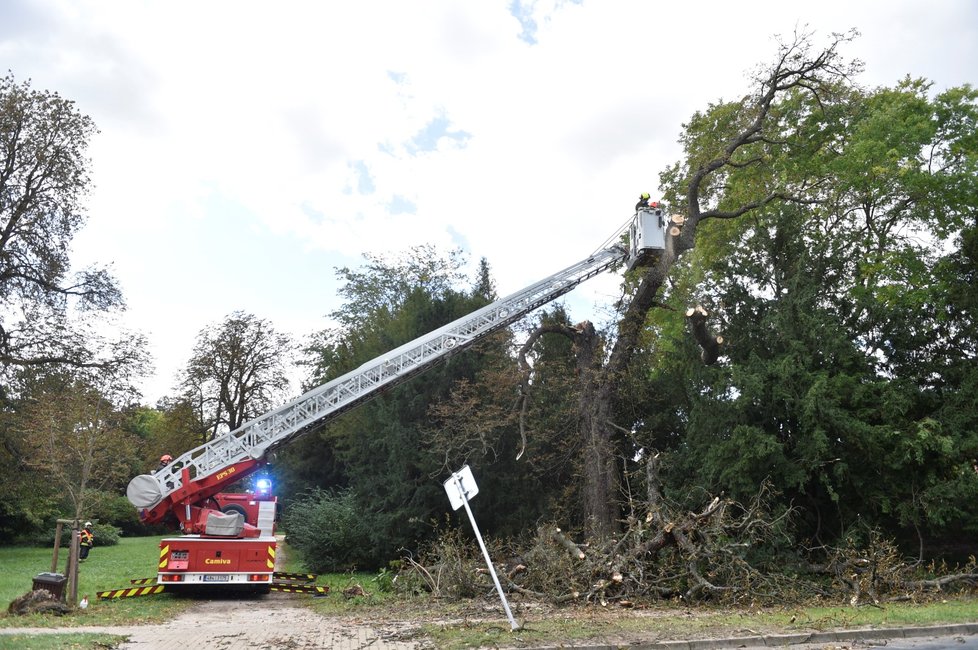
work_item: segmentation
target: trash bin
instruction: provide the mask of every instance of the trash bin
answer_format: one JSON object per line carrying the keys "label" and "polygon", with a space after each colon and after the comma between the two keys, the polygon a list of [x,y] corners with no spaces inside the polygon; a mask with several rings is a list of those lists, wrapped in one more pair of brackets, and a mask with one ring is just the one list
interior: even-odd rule
{"label": "trash bin", "polygon": [[64,588],[68,578],[64,574],[44,572],[34,576],[32,590],[44,589],[48,591],[57,599],[64,600]]}

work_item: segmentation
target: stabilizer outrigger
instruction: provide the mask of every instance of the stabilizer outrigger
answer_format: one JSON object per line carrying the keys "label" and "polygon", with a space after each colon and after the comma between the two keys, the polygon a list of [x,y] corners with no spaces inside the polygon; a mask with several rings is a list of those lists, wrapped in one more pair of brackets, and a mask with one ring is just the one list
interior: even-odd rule
{"label": "stabilizer outrigger", "polygon": [[[329,592],[329,587],[312,584],[318,578],[318,574],[302,573],[274,572],[270,590],[277,592],[323,596]],[[156,577],[130,579],[131,587],[96,592],[97,599],[104,600],[154,595],[167,592],[168,585],[158,583]],[[171,587],[170,592],[174,591]]]}

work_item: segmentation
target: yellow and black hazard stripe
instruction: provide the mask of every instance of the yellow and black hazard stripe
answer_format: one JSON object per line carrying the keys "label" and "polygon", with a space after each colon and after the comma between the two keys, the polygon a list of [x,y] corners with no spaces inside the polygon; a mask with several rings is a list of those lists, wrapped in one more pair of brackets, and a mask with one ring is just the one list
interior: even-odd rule
{"label": "yellow and black hazard stripe", "polygon": [[276,550],[274,545],[270,545],[267,550],[268,556],[266,561],[268,569],[274,569],[275,562]]}
{"label": "yellow and black hazard stripe", "polygon": [[164,545],[166,546],[161,547],[160,556],[159,568],[162,569],[166,568],[167,563],[168,559],[169,549],[169,545]]}
{"label": "yellow and black hazard stripe", "polygon": [[142,585],[155,584],[157,580],[156,576],[155,577],[147,578],[130,579],[130,583],[133,585]]}
{"label": "yellow and black hazard stripe", "polygon": [[97,592],[97,599],[112,599],[151,595],[162,593],[165,589],[165,585],[152,585],[150,586],[136,587]]}
{"label": "yellow and black hazard stripe", "polygon": [[273,583],[270,587],[271,591],[290,593],[305,594],[324,595],[329,592],[329,586],[308,585],[280,584]]}
{"label": "yellow and black hazard stripe", "polygon": [[278,572],[273,572],[273,579],[280,580],[289,580],[309,582],[313,582],[318,578],[318,574],[300,573]]}

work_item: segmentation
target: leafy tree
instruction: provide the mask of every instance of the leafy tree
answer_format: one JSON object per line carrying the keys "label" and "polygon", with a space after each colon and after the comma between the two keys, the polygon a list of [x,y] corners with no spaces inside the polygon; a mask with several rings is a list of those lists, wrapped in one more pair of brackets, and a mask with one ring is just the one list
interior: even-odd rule
{"label": "leafy tree", "polygon": [[193,353],[183,374],[181,385],[183,401],[193,407],[198,423],[195,429],[205,433],[200,443],[206,442],[222,431],[235,430],[243,424],[267,411],[285,398],[289,387],[288,371],[294,345],[288,336],[275,331],[270,322],[239,311],[231,314],[221,324],[208,327],[200,332]]}
{"label": "leafy tree", "polygon": [[58,492],[44,475],[30,467],[27,462],[27,452],[20,431],[16,400],[4,399],[4,405],[0,413],[0,442],[0,465],[4,472],[5,488],[0,494],[0,539],[14,540],[41,528],[49,521],[57,517],[60,511],[60,501]]}
{"label": "leafy tree", "polygon": [[799,124],[807,115],[833,115],[815,127],[832,135],[829,145],[803,158],[772,151],[764,174],[731,175],[719,192],[722,203],[774,178],[802,177],[820,182],[801,189],[802,202],[766,206],[749,219],[703,231],[700,250],[701,297],[722,306],[729,364],[707,370],[674,364],[672,382],[690,386],[682,401],[685,435],[670,459],[677,477],[743,498],[769,478],[805,513],[803,532],[823,542],[841,535],[858,519],[894,532],[935,530],[950,524],[974,526],[970,506],[978,481],[968,466],[975,454],[974,423],[944,400],[961,398],[956,370],[975,366],[967,311],[949,307],[950,295],[960,295],[968,280],[967,253],[939,259],[945,236],[958,230],[975,211],[975,93],[966,87],[927,97],[928,84],[908,79],[892,89],[847,90],[827,114],[796,97],[784,113]]}
{"label": "leafy tree", "polygon": [[[33,90],[28,82],[17,83],[10,73],[0,79],[0,397],[4,410],[0,423],[0,456],[6,469],[4,494],[0,498],[0,529],[24,530],[37,525],[60,507],[49,477],[41,475],[25,445],[22,411],[29,397],[19,391],[37,389],[38,377],[76,374],[70,368],[96,370],[120,378],[145,366],[145,344],[142,336],[113,328],[108,318],[124,305],[113,277],[103,268],[90,268],[71,274],[69,255],[71,240],[85,222],[83,200],[89,188],[87,144],[96,131],[93,121],[78,112],[73,103],[52,92]],[[66,380],[62,382],[65,404],[75,404],[81,388]],[[73,480],[76,509],[85,505],[81,483]],[[44,398],[55,404],[54,385],[43,390]],[[114,338],[105,334],[115,329]]]}
{"label": "leafy tree", "polygon": [[69,248],[72,237],[84,223],[82,200],[90,184],[85,148],[96,129],[91,119],[78,113],[73,103],[52,92],[32,90],[28,82],[16,83],[11,73],[0,79],[0,369],[9,376],[9,368],[65,363],[83,367],[111,365],[130,354],[139,343],[131,340],[114,347],[102,346],[91,327],[71,315],[73,310],[83,313],[99,313],[122,306],[122,296],[106,269],[90,268],[70,276]]}
{"label": "leafy tree", "polygon": [[478,269],[476,284],[473,291],[475,295],[479,295],[491,302],[498,298],[494,281],[491,276],[491,270],[487,258],[481,258]]}
{"label": "leafy tree", "polygon": [[130,477],[131,458],[136,454],[137,437],[124,429],[127,418],[121,407],[127,405],[135,395],[129,383],[103,371],[82,373],[76,370],[53,372],[25,377],[24,400],[15,419],[15,429],[23,452],[21,461],[35,473],[35,481],[41,478],[71,506],[70,517],[79,518],[88,516],[99,499],[113,492]]}
{"label": "leafy tree", "polygon": [[161,400],[153,411],[153,417],[146,424],[144,440],[143,471],[156,468],[160,457],[165,454],[176,456],[198,445],[207,438],[207,430],[201,421],[200,413],[188,399],[167,397]]}

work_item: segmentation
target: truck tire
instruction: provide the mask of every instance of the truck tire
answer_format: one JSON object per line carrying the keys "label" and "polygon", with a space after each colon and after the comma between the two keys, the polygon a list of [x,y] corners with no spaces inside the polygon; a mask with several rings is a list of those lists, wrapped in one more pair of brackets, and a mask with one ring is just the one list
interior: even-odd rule
{"label": "truck tire", "polygon": [[230,504],[222,508],[221,512],[228,514],[234,513],[241,514],[242,518],[246,520],[246,513],[243,507],[239,505],[235,504]]}

